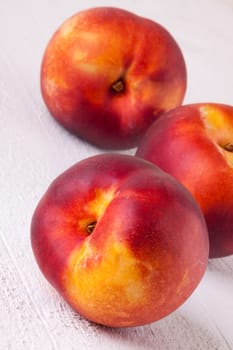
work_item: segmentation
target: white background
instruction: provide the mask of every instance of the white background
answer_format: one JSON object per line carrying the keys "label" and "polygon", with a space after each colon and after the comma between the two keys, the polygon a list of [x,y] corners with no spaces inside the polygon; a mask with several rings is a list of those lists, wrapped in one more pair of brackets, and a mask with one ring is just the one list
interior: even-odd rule
{"label": "white background", "polygon": [[204,279],[189,300],[174,313],[162,320],[147,326],[129,329],[111,329],[92,324],[73,312],[43,277],[36,264],[30,247],[30,223],[32,214],[37,203],[51,181],[64,170],[77,161],[101,151],[69,134],[50,117],[40,95],[39,80],[40,65],[44,49],[52,33],[67,17],[84,8],[107,5],[121,7],[158,21],[170,31],[178,42],[184,54],[188,70],[188,87],[185,103],[202,102],[217,102],[232,104],[233,80],[233,0],[163,0],[107,1],[41,0],[37,1],[23,0],[1,0],[0,7],[0,202],[0,350],[41,349],[87,349],[113,350],[117,349],[196,350],[216,349],[221,350],[233,349],[233,256],[210,261]]}

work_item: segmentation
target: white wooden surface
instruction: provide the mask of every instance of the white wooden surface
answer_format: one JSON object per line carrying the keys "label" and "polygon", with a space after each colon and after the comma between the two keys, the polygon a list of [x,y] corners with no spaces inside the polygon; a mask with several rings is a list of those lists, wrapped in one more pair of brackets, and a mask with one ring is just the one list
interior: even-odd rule
{"label": "white wooden surface", "polygon": [[50,118],[40,96],[39,81],[39,73],[42,54],[49,38],[60,23],[69,16],[82,9],[99,5],[106,5],[122,7],[158,21],[171,31],[179,43],[184,53],[188,68],[189,82],[185,102],[209,101],[233,104],[233,0],[179,0],[109,1],[42,0],[38,1],[22,0],[1,0],[0,5],[0,201],[0,349],[26,350],[37,349],[88,349],[113,350],[146,349],[168,350],[211,349],[226,350],[233,349],[233,256],[210,262],[204,279],[189,300],[177,311],[161,321],[144,327],[114,330],[91,324],[72,311],[45,280],[38,269],[33,257],[30,245],[30,222],[33,211],[39,199],[53,178],[76,161],[101,151],[70,135]]}

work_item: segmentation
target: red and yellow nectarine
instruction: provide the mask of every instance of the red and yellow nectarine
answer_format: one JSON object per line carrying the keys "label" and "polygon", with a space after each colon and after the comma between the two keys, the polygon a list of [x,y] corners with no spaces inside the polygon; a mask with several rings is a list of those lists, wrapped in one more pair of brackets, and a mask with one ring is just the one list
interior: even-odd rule
{"label": "red and yellow nectarine", "polygon": [[156,164],[179,180],[193,195],[202,209],[208,226],[210,242],[210,258],[221,257],[233,254],[233,107],[221,104],[211,103],[201,103],[179,107],[165,114],[151,126],[142,141],[136,153],[137,156],[144,158]]}
{"label": "red and yellow nectarine", "polygon": [[186,71],[184,59],[180,49],[171,35],[160,25],[150,20],[121,9],[104,7],[98,7],[80,12],[65,21],[52,37],[48,44],[43,58],[41,70],[41,85],[42,95],[47,106],[53,117],[67,129],[90,142],[102,148],[122,149],[136,146],[147,128],[161,113],[182,103],[186,87]]}
{"label": "red and yellow nectarine", "polygon": [[187,299],[196,287],[204,273],[208,257],[208,236],[205,222],[199,207],[189,192],[176,180],[150,163],[136,157],[123,155],[104,154],[82,160],[59,176],[50,186],[37,207],[32,219],[31,236],[33,250],[40,268],[45,276],[75,310],[88,319],[107,326],[124,327],[142,325],[160,319],[173,311]]}

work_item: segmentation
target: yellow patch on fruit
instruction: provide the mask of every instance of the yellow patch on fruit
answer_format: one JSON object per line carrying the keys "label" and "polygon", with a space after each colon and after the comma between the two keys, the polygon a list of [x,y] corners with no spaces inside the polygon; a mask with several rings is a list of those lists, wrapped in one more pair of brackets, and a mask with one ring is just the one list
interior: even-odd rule
{"label": "yellow patch on fruit", "polygon": [[[98,92],[105,92],[112,83],[122,75],[125,70],[124,58],[122,53],[120,40],[105,33],[103,37],[99,32],[94,32],[80,31],[75,34],[75,48],[71,47],[69,54],[69,59],[71,60],[74,70],[87,75],[89,79],[93,79],[93,84],[95,84],[97,78],[102,88]],[[92,87],[90,96],[92,102],[94,97]]]}
{"label": "yellow patch on fruit", "polygon": [[115,191],[115,189],[116,188],[112,187],[108,189],[102,189],[100,188],[95,190],[94,196],[91,198],[83,208],[81,216],[82,217],[78,219],[78,228],[82,231],[86,231],[87,230],[87,226],[93,222],[97,222],[99,218],[103,215],[107,207],[113,198]]}
{"label": "yellow patch on fruit", "polygon": [[[99,40],[99,35],[96,33],[91,33],[85,32],[79,31],[81,32],[72,33],[71,38],[71,42],[75,40],[76,44],[76,45],[75,49],[71,50],[70,54],[72,58],[73,63],[76,63],[78,68],[79,64],[91,62],[93,65],[93,59],[96,56],[92,53],[97,51],[97,48]],[[92,50],[89,49],[92,48]]]}
{"label": "yellow patch on fruit", "polygon": [[144,262],[139,262],[124,243],[108,240],[102,250],[97,249],[90,241],[91,235],[86,240],[80,249],[75,249],[70,257],[64,276],[66,293],[69,299],[78,310],[85,310],[85,314],[89,318],[101,323],[113,319],[119,318],[124,323],[130,325],[130,317],[132,317],[132,311],[140,305],[143,305],[148,297],[146,297],[146,285],[143,270],[140,265],[142,264],[145,270]]}
{"label": "yellow patch on fruit", "polygon": [[220,109],[220,107],[212,105],[206,105],[201,107],[200,106],[200,111],[202,119],[207,128],[207,134],[210,139],[215,142],[216,145],[221,154],[222,154],[230,167],[233,167],[233,120],[232,122],[233,115],[229,115],[224,109]]}
{"label": "yellow patch on fruit", "polygon": [[115,188],[111,187],[111,188],[107,190],[105,189],[96,189],[95,192],[94,198],[90,201],[88,203],[85,207],[85,210],[91,214],[97,217],[100,217],[104,212],[106,208],[109,204],[113,198],[115,192]]}
{"label": "yellow patch on fruit", "polygon": [[73,33],[75,33],[76,21],[75,17],[71,18],[68,19],[65,23],[64,22],[60,29],[60,33],[59,34],[65,39],[71,37],[72,37]]}

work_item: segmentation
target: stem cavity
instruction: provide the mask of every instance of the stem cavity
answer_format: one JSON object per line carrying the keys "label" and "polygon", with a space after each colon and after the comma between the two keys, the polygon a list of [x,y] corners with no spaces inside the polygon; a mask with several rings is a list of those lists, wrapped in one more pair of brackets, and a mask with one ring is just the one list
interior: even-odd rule
{"label": "stem cavity", "polygon": [[88,234],[91,234],[94,230],[97,223],[96,221],[94,222],[90,222],[92,223],[88,224],[86,229]]}
{"label": "stem cavity", "polygon": [[227,151],[229,152],[233,152],[233,143],[228,143],[223,146],[223,148]]}
{"label": "stem cavity", "polygon": [[125,84],[123,79],[120,79],[118,80],[112,84],[111,88],[114,93],[120,93],[124,91],[125,89]]}

